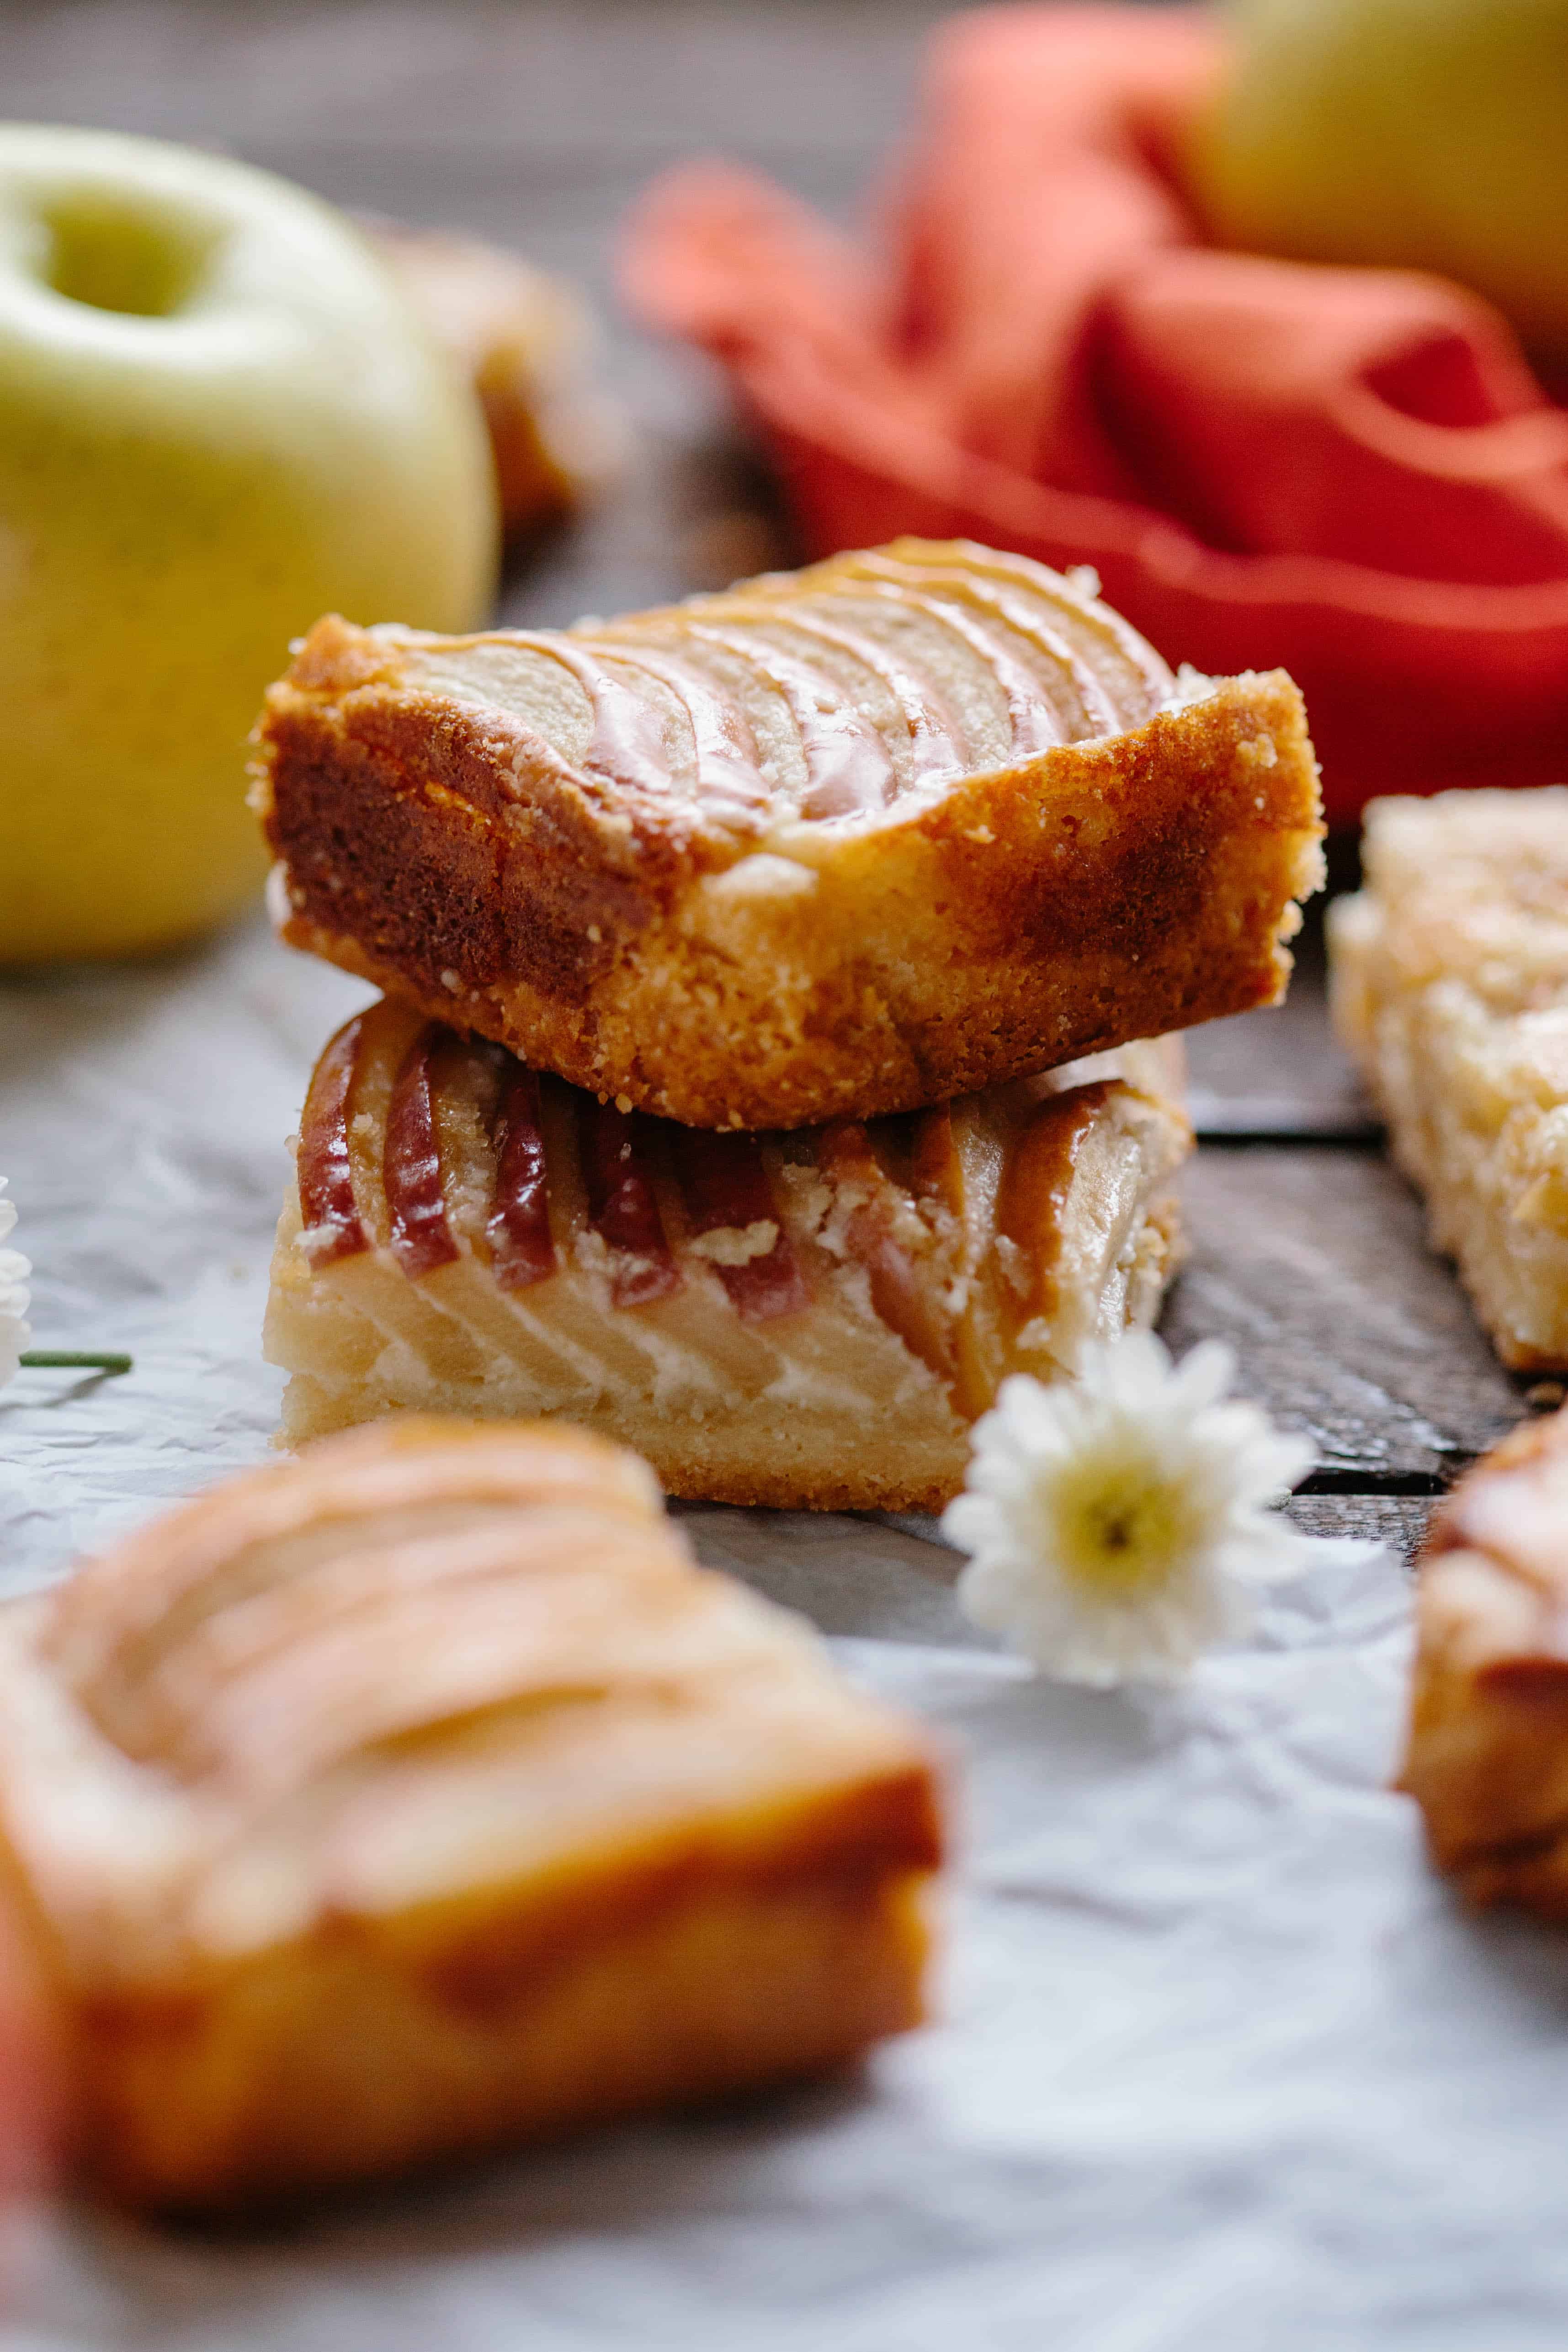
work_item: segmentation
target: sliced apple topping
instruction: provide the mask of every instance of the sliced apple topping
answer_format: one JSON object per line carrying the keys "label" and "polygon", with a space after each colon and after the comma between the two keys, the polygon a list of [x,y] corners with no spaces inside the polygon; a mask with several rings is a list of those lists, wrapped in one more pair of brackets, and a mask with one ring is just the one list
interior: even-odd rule
{"label": "sliced apple topping", "polygon": [[875,1313],[940,1380],[952,1381],[956,1367],[953,1333],[935,1288],[898,1229],[895,1187],[879,1160],[865,1125],[843,1120],[824,1129],[819,1150],[819,1166],[839,1188],[856,1197],[843,1225],[843,1243],[851,1257],[866,1270]]}
{"label": "sliced apple topping", "polygon": [[1009,1155],[998,1210],[998,1254],[1005,1243],[1012,1245],[1003,1263],[1010,1276],[1010,1319],[1015,1328],[1034,1317],[1049,1317],[1055,1309],[1066,1206],[1084,1140],[1093,1130],[1095,1118],[1114,1089],[1114,1081],[1096,1080],[1047,1097],[1016,1140]]}
{"label": "sliced apple topping", "polygon": [[415,1281],[456,1260],[459,1254],[447,1221],[432,1093],[432,1055],[437,1044],[451,1034],[432,1023],[416,1035],[404,1057],[392,1089],[387,1113],[382,1179],[390,1217],[392,1247],[405,1276]]}
{"label": "sliced apple topping", "polygon": [[505,1079],[494,1134],[497,1173],[493,1203],[486,1228],[496,1281],[504,1289],[526,1288],[557,1272],[558,1259],[550,1227],[547,1156],[541,1126],[538,1080],[536,1074],[508,1055],[509,1068]]}
{"label": "sliced apple topping", "polygon": [[680,1288],[682,1278],[673,1258],[659,1210],[650,1163],[649,1142],[653,1122],[639,1113],[623,1113],[614,1107],[583,1096],[580,1105],[580,1152],[591,1226],[611,1252],[611,1300],[617,1308],[646,1305]]}
{"label": "sliced apple topping", "polygon": [[779,1217],[758,1139],[751,1134],[671,1128],[674,1157],[695,1251],[714,1266],[736,1310],[746,1321],[763,1321],[799,1311],[809,1303],[809,1293],[794,1250]]}
{"label": "sliced apple topping", "polygon": [[304,1245],[314,1265],[320,1265],[366,1251],[371,1242],[358,1211],[352,1181],[348,1129],[349,1111],[364,1020],[358,1014],[334,1035],[316,1066],[302,1114],[297,1163]]}

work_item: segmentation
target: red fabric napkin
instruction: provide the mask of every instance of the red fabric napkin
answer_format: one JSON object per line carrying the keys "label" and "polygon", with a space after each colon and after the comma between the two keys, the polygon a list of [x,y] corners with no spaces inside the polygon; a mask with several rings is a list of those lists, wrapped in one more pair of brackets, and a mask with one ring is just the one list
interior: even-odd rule
{"label": "red fabric napkin", "polygon": [[633,215],[623,257],[623,288],[641,316],[716,354],[772,446],[811,552],[878,542],[903,531],[975,538],[1061,565],[1092,562],[1109,597],[1168,656],[1214,672],[1284,665],[1305,689],[1332,815],[1349,820],[1370,792],[1568,779],[1568,414],[1551,404],[1499,314],[1461,288],[1425,275],[1300,265],[1203,247],[1168,162],[1224,62],[1223,35],[1202,15],[1106,7],[988,7],[951,20],[930,45],[918,130],[884,199],[877,246],[852,243],[763,181],[721,164],[693,164],[658,182]]}

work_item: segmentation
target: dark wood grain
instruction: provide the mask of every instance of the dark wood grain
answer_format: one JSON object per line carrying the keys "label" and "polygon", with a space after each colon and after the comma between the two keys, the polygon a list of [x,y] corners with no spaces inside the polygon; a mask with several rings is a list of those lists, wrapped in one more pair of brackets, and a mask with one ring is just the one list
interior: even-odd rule
{"label": "dark wood grain", "polygon": [[1315,1537],[1353,1537],[1379,1540],[1409,1562],[1414,1560],[1424,1538],[1432,1504],[1429,1500],[1375,1495],[1326,1496],[1302,1494],[1294,1497],[1287,1507],[1287,1515],[1303,1532]]}
{"label": "dark wood grain", "polygon": [[1168,1307],[1165,1328],[1176,1349],[1214,1333],[1229,1339],[1240,1358],[1243,1388],[1315,1438],[1322,1472],[1389,1492],[1391,1482],[1444,1481],[1500,1436],[1525,1410],[1521,1387],[1499,1366],[1448,1265],[1427,1251],[1420,1204],[1378,1152],[1333,1146],[1207,1148],[1189,1173],[1186,1195],[1192,1255]]}
{"label": "dark wood grain", "polygon": [[[574,0],[574,5],[101,5],[0,8],[0,68],[9,116],[87,122],[208,144],[287,173],[342,204],[508,240],[587,286],[604,319],[603,372],[629,417],[633,451],[622,479],[597,514],[519,555],[504,586],[504,617],[534,625],[664,600],[792,553],[768,481],[735,431],[715,377],[694,358],[651,343],[614,310],[612,250],[624,208],[658,169],[695,153],[721,152],[754,164],[839,216],[854,212],[910,116],[921,37],[945,9],[934,0]],[[1375,1129],[1324,1018],[1321,928],[1304,935],[1297,983],[1284,1009],[1218,1024],[1190,1040],[1195,1107],[1206,1143],[1186,1186],[1193,1252],[1166,1323],[1176,1348],[1218,1332],[1238,1348],[1247,1391],[1315,1437],[1320,1488],[1294,1507],[1308,1525],[1416,1540],[1433,1490],[1525,1411],[1524,1386],[1499,1370],[1448,1270],[1426,1251],[1419,1206],[1378,1155]],[[930,1600],[902,1630],[927,1633],[951,1617],[935,1566]],[[751,1539],[732,1513],[711,1534],[740,1561]],[[889,1575],[931,1546],[890,1531]]]}

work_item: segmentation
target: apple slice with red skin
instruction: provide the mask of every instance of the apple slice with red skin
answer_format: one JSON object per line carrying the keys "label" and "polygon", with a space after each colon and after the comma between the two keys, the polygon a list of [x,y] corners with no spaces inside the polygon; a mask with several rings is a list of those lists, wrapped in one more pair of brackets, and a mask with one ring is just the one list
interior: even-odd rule
{"label": "apple slice with red skin", "polygon": [[613,1254],[611,1278],[612,1302],[618,1309],[649,1304],[680,1288],[683,1281],[665,1236],[649,1166],[647,1131],[652,1123],[642,1113],[622,1113],[614,1106],[586,1096],[580,1101],[579,1131],[581,1169],[591,1224]]}
{"label": "apple slice with red skin", "polygon": [[348,1131],[348,1115],[365,1016],[357,1014],[332,1037],[315,1067],[301,1118],[297,1166],[302,1224],[312,1265],[319,1266],[367,1251],[371,1242],[358,1210],[353,1188]]}
{"label": "apple slice with red skin", "polygon": [[537,1074],[508,1055],[493,1139],[497,1165],[496,1190],[486,1230],[492,1255],[492,1271],[499,1287],[509,1290],[526,1289],[557,1272],[559,1264],[549,1214],[549,1173],[540,1116],[539,1085]]}
{"label": "apple slice with red skin", "polygon": [[749,1133],[672,1127],[671,1134],[676,1173],[691,1229],[699,1238],[712,1232],[772,1223],[777,1236],[770,1249],[735,1265],[710,1260],[737,1313],[747,1321],[759,1322],[797,1312],[809,1304],[809,1291],[772,1194],[758,1139]]}
{"label": "apple slice with red skin", "polygon": [[405,1055],[392,1092],[387,1113],[383,1162],[383,1182],[391,1222],[391,1245],[404,1275],[415,1281],[456,1260],[459,1254],[447,1222],[433,1098],[432,1054],[438,1043],[451,1034],[432,1024],[417,1034]]}

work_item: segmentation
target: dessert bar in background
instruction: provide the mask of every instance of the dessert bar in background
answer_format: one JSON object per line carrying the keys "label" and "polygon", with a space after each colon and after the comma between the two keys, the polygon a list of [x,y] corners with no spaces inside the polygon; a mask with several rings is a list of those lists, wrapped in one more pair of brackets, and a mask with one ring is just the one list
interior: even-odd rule
{"label": "dessert bar in background", "polygon": [[612,407],[590,379],[588,362],[594,337],[589,311],[574,288],[512,253],[471,237],[370,220],[364,225],[402,282],[409,298],[472,385],[483,409],[493,451],[503,526],[513,534],[573,511],[601,487],[618,459],[623,433]]}
{"label": "dessert bar in background", "polygon": [[276,859],[273,903],[286,938],[580,1086],[695,1127],[773,1129],[912,1109],[1084,1055],[1277,999],[1286,984],[1298,900],[1322,880],[1317,776],[1299,694],[1284,674],[1183,680],[1079,578],[974,546],[909,541],[609,624],[451,638],[322,620],[269,698],[260,727],[256,800]]}
{"label": "dessert bar in background", "polygon": [[1518,1370],[1568,1370],[1568,789],[1492,790],[1375,802],[1367,811],[1362,892],[1335,901],[1328,915],[1332,1000],[1336,1025],[1386,1119],[1395,1159],[1426,1196],[1433,1246],[1450,1255],[1503,1362]]}
{"label": "dessert bar in background", "polygon": [[1175,1176],[1192,1142],[1180,1105],[1180,1041],[1145,1043],[914,1114],[768,1134],[697,1130],[617,1108],[385,999],[340,1030],[318,1064],[302,1118],[294,1187],[279,1231],[265,1339],[268,1359],[290,1370],[283,1433],[291,1441],[407,1409],[503,1416],[556,1414],[639,1448],[671,1494],[780,1507],[935,1509],[962,1484],[970,1425],[1011,1370],[1053,1379],[1072,1370],[1083,1342],[1155,1321],[1177,1240]]}
{"label": "dessert bar in background", "polygon": [[782,2081],[840,2063],[921,2019],[927,1885],[941,1853],[936,1793],[925,1743],[912,1725],[844,1686],[807,1624],[693,1562],[644,1464],[575,1432],[404,1423],[352,1435],[218,1487],[0,1616],[0,1863],[16,1888],[63,2021],[75,2167],[82,2179],[128,2203],[201,2212],[293,2197],[587,2123]]}

